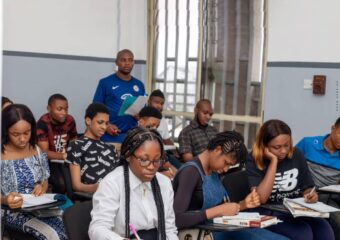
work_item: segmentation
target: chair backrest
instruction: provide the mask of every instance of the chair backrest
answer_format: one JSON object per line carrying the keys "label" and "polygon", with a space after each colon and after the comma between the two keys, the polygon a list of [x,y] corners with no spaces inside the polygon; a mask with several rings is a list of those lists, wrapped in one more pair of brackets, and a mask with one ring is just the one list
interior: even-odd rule
{"label": "chair backrest", "polygon": [[88,232],[90,221],[91,223],[91,217],[90,213],[92,209],[92,201],[85,201],[87,202],[82,202],[75,204],[64,211],[63,218],[64,223],[66,232],[67,235],[69,240],[89,240]]}
{"label": "chair backrest", "polygon": [[64,163],[62,167],[64,180],[65,184],[66,193],[69,198],[74,201],[74,190],[73,192],[71,177],[69,168],[69,164],[68,163]]}
{"label": "chair backrest", "polygon": [[242,200],[249,194],[250,190],[246,170],[242,169],[243,170],[238,170],[228,174],[228,173],[223,177],[222,182],[222,183],[227,191],[231,201],[233,202],[237,202]]}

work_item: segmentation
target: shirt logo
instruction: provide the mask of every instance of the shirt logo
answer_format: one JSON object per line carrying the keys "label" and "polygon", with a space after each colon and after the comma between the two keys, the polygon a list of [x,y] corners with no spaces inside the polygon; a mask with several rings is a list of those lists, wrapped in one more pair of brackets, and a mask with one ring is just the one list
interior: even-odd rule
{"label": "shirt logo", "polygon": [[139,91],[139,87],[136,85],[134,85],[133,88],[134,91],[137,92]]}
{"label": "shirt logo", "polygon": [[280,192],[285,192],[292,191],[297,185],[297,183],[298,169],[295,168],[287,171],[286,171],[281,175],[280,173],[276,173],[273,189],[272,193],[273,192],[279,191]]}
{"label": "shirt logo", "polygon": [[113,91],[114,90],[118,88],[120,86],[112,86]]}

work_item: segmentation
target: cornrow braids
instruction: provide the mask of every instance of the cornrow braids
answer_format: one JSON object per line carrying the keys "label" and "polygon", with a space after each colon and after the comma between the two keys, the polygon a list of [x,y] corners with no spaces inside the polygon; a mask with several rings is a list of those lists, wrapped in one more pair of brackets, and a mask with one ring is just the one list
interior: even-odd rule
{"label": "cornrow braids", "polygon": [[[126,238],[130,238],[129,222],[130,220],[130,195],[129,172],[127,158],[133,155],[134,152],[146,141],[158,141],[160,145],[161,153],[162,157],[164,152],[163,145],[163,141],[160,135],[156,130],[141,127],[137,127],[130,130],[127,135],[122,144],[121,153],[121,161],[123,165],[124,173],[125,195],[125,234]],[[164,206],[160,188],[156,176],[151,180],[152,191],[157,210],[158,222],[158,231],[157,239],[160,240],[166,239],[165,222]]]}
{"label": "cornrow braids", "polygon": [[225,154],[232,153],[235,155],[236,161],[242,165],[245,161],[248,153],[247,149],[244,144],[244,140],[243,136],[239,133],[235,131],[224,131],[226,132],[219,133],[212,139],[210,140],[208,144],[207,149],[211,151],[212,150],[219,146],[221,147],[223,153]]}

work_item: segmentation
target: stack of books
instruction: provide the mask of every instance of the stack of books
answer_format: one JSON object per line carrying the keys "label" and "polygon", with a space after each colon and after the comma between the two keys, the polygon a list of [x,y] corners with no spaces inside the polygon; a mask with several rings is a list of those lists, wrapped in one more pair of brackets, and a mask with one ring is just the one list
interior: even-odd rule
{"label": "stack of books", "polygon": [[247,227],[251,227],[264,228],[278,223],[282,221],[273,216],[260,215],[259,213],[240,212],[239,214],[232,216],[228,216],[218,217],[213,219],[213,222],[217,224],[223,224],[230,225]]}
{"label": "stack of books", "polygon": [[304,199],[305,198],[299,198],[291,199],[285,198],[283,202],[284,206],[289,210],[294,217],[312,217],[329,218],[329,213],[332,212],[340,211],[340,209],[338,209],[328,205],[321,202],[311,203],[306,203]]}

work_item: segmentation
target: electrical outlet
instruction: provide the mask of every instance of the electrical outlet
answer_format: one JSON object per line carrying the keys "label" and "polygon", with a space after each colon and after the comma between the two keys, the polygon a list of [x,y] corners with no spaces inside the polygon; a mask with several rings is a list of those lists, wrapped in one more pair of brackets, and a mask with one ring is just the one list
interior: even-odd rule
{"label": "electrical outlet", "polygon": [[303,88],[306,90],[312,90],[313,85],[313,81],[310,79],[304,79],[304,83]]}

